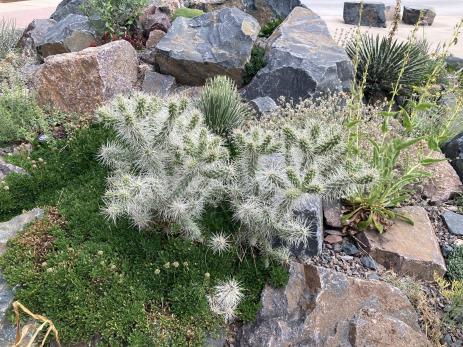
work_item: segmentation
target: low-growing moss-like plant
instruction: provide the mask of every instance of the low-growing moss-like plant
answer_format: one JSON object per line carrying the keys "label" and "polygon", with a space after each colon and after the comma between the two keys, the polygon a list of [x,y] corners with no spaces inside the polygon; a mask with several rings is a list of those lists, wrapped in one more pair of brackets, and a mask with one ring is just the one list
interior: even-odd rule
{"label": "low-growing moss-like plant", "polygon": [[[12,287],[16,287],[15,296],[33,312],[39,312],[54,322],[64,346],[88,341],[98,334],[102,346],[202,346],[207,336],[214,336],[224,322],[210,311],[206,297],[214,292],[215,286],[230,279],[231,275],[242,285],[244,295],[235,312],[239,320],[250,321],[254,319],[259,308],[261,292],[267,282],[285,286],[285,267],[272,263],[267,267],[263,260],[248,253],[240,259],[236,255],[239,251],[232,242],[228,251],[213,254],[206,244],[193,243],[180,237],[166,236],[165,225],[153,225],[150,230],[137,230],[126,217],[121,217],[116,225],[102,217],[101,210],[108,172],[97,159],[98,152],[103,144],[115,139],[114,131],[97,124],[78,130],[70,141],[58,141],[55,151],[45,146],[38,146],[28,155],[7,156],[7,160],[26,169],[30,175],[9,175],[6,179],[7,191],[0,184],[0,221],[5,221],[27,209],[38,206],[57,206],[45,213],[45,219],[27,229],[9,242],[6,252],[0,259],[0,267],[5,278]],[[233,235],[238,227],[222,203],[218,208],[206,207],[200,224],[205,237],[218,234]],[[34,168],[32,161],[44,163]]]}
{"label": "low-growing moss-like plant", "polygon": [[346,46],[346,51],[356,66],[356,79],[360,82],[365,79],[365,94],[368,96],[374,95],[378,92],[384,93],[389,97],[393,91],[395,83],[400,79],[400,93],[410,93],[413,86],[419,86],[425,82],[431,70],[430,64],[431,60],[428,54],[423,50],[423,46],[415,42],[401,42],[394,38],[381,37],[362,34],[358,40],[353,39]]}
{"label": "low-growing moss-like plant", "polygon": [[273,19],[264,24],[264,25],[261,29],[260,34],[259,32],[259,37],[269,38],[272,34],[278,27],[283,21],[284,20],[280,18],[276,18],[274,19]]}
{"label": "low-growing moss-like plant", "polygon": [[217,76],[208,80],[198,101],[198,108],[203,113],[205,124],[216,134],[222,136],[229,136],[234,129],[240,127],[250,114],[250,108],[243,100],[237,89],[236,84],[228,76]]}
{"label": "low-growing moss-like plant", "polygon": [[453,328],[457,328],[462,326],[463,322],[463,281],[459,280],[448,282],[441,278],[435,278],[440,288],[442,295],[450,302],[449,306],[445,309],[445,320],[448,325]]}
{"label": "low-growing moss-like plant", "polygon": [[451,278],[455,280],[463,281],[463,247],[461,246],[460,246],[455,248],[453,252],[450,254],[448,262],[448,273]]}
{"label": "low-growing moss-like plant", "polygon": [[203,10],[188,8],[183,7],[181,8],[176,9],[173,15],[172,20],[174,20],[179,17],[192,18],[200,16],[204,14]]}
{"label": "low-growing moss-like plant", "polygon": [[249,84],[257,73],[266,65],[265,50],[261,47],[256,46],[252,49],[250,61],[245,65],[245,74],[243,80],[244,84]]}
{"label": "low-growing moss-like plant", "polygon": [[200,240],[202,236],[198,222],[206,205],[220,199],[224,190],[223,181],[228,172],[228,151],[222,145],[222,139],[209,131],[205,126],[201,113],[183,100],[170,100],[166,101],[140,94],[130,98],[119,98],[109,106],[101,109],[98,114],[116,131],[116,139],[101,148],[100,157],[103,163],[111,169],[112,173],[108,180],[108,189],[104,197],[106,205],[104,210],[109,219],[114,221],[123,216],[128,216],[139,229],[147,229],[154,223],[172,225],[181,233],[192,239]]}
{"label": "low-growing moss-like plant", "polygon": [[36,139],[37,135],[48,131],[48,126],[45,114],[36,103],[34,98],[29,93],[26,89],[18,85],[11,87],[5,85],[2,89],[0,96],[0,144],[18,141],[32,141]]}
{"label": "low-growing moss-like plant", "polygon": [[[375,179],[375,173],[359,163],[354,163],[347,160],[345,143],[341,128],[329,123],[320,124],[314,120],[306,119],[302,125],[295,127],[290,123],[284,124],[281,128],[274,130],[263,130],[258,127],[252,128],[248,131],[236,131],[233,139],[237,154],[234,165],[235,173],[228,188],[235,219],[241,224],[240,233],[238,239],[243,243],[257,248],[265,254],[277,257],[282,260],[289,260],[289,247],[305,245],[311,237],[314,225],[295,213],[310,197],[315,195],[327,198],[340,198],[349,196],[355,189],[366,188]],[[276,241],[282,246],[274,247]]]}

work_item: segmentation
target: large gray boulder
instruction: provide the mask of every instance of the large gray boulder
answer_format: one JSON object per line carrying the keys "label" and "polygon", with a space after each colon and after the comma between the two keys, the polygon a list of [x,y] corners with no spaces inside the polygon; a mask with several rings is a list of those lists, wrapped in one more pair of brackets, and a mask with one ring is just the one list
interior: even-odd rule
{"label": "large gray boulder", "polygon": [[219,75],[226,75],[233,79],[238,85],[242,84],[245,65],[250,59],[252,48],[260,29],[258,22],[251,16],[236,8],[227,8],[190,19],[179,17],[174,21],[170,30],[156,46],[156,65],[161,73],[174,76],[179,83],[190,85],[202,85],[207,78]]}
{"label": "large gray boulder", "polygon": [[48,31],[56,25],[56,21],[52,19],[34,19],[28,26],[24,31],[18,43],[18,47],[34,50],[41,44],[45,37]]}
{"label": "large gray boulder", "polygon": [[54,26],[50,28],[37,48],[42,57],[59,54],[73,52],[77,52],[89,47],[95,43],[95,31],[91,25],[88,17],[76,14],[70,14]]}
{"label": "large gray boulder", "polygon": [[309,9],[297,6],[269,39],[266,53],[267,65],[259,71],[245,91],[245,96],[249,100],[259,97],[268,96],[275,100],[282,96],[295,100],[308,98],[320,93],[340,91],[349,89],[353,79],[353,66],[344,49],[336,45],[329,32],[325,22],[315,13]]}
{"label": "large gray boulder", "polygon": [[78,14],[83,15],[82,8],[86,2],[86,0],[63,0],[57,7],[55,11],[50,17],[52,19],[56,21],[60,21],[66,17],[70,14]]}
{"label": "large gray boulder", "polygon": [[276,18],[286,18],[295,7],[300,6],[304,6],[302,0],[191,0],[187,2],[188,7],[200,9],[206,12],[210,12],[227,7],[236,7],[255,17],[261,25],[266,23],[270,20]]}
{"label": "large gray boulder", "polygon": [[360,21],[360,26],[379,27],[386,27],[386,7],[384,3],[372,2],[361,2],[358,1],[354,2],[344,2],[343,17],[345,24],[358,25]]}
{"label": "large gray boulder", "polygon": [[262,306],[255,322],[244,325],[237,333],[237,346],[243,347],[304,346],[330,347],[335,346],[364,347],[369,346],[419,347],[430,347],[431,345],[420,331],[416,312],[407,298],[400,290],[380,281],[370,281],[353,278],[332,270],[316,266],[291,263],[289,281],[285,288],[275,289],[269,286],[265,287],[261,298]]}

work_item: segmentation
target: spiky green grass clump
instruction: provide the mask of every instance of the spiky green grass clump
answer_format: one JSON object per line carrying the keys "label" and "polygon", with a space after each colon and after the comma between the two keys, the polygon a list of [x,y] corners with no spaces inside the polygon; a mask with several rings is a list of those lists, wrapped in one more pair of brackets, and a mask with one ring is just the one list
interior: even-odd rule
{"label": "spiky green grass clump", "polygon": [[207,81],[203,91],[198,102],[198,108],[203,113],[206,125],[216,134],[223,136],[229,135],[234,129],[239,127],[248,117],[250,113],[249,107],[242,99],[234,82],[229,77],[223,76],[217,76]]}
{"label": "spiky green grass clump", "polygon": [[390,39],[386,37],[373,36],[366,34],[360,35],[360,42],[353,40],[347,44],[346,49],[349,56],[357,66],[356,75],[357,80],[361,82],[366,78],[365,83],[365,95],[372,95],[378,92],[382,92],[389,96],[398,80],[400,80],[401,88],[402,93],[410,92],[413,86],[419,86],[426,80],[431,70],[431,60],[424,45],[414,42],[401,42],[396,39]]}

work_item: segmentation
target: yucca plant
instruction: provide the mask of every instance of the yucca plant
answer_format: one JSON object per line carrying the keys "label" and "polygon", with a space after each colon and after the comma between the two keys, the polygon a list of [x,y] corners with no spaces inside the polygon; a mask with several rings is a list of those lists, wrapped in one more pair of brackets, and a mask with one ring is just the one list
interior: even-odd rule
{"label": "yucca plant", "polygon": [[[308,119],[303,126],[294,128],[288,123],[276,131],[264,130],[259,127],[252,128],[248,131],[236,131],[233,138],[238,155],[235,160],[235,173],[228,188],[235,219],[241,224],[240,241],[258,249],[268,255],[284,260],[288,260],[290,248],[304,246],[309,240],[313,231],[313,225],[295,213],[308,199],[316,195],[328,198],[348,197],[355,189],[369,185],[374,180],[375,174],[362,165],[349,162],[346,158],[346,148],[340,128],[328,123],[322,125],[315,121]],[[274,247],[275,241],[282,246]]]}
{"label": "yucca plant", "polygon": [[142,229],[150,228],[155,222],[159,226],[166,226],[169,232],[176,231],[194,240],[202,240],[202,235],[198,222],[206,205],[222,197],[224,177],[229,173],[227,149],[222,146],[222,139],[212,133],[204,126],[202,114],[184,100],[171,99],[167,101],[139,94],[129,98],[119,97],[110,105],[99,110],[99,116],[111,127],[115,130],[116,138],[101,149],[100,157],[102,162],[111,169],[107,190],[104,196],[105,204],[104,213],[113,220],[126,215],[136,226]]}
{"label": "yucca plant", "polygon": [[431,68],[431,59],[425,49],[426,45],[411,41],[401,42],[394,38],[380,37],[378,34],[376,37],[366,34],[361,34],[359,38],[350,41],[346,46],[347,53],[356,66],[356,78],[359,82],[365,80],[365,95],[370,96],[380,92],[385,93],[388,97],[392,93],[395,84],[400,78],[400,92],[405,93],[410,92],[413,86],[418,86],[424,83]]}
{"label": "yucca plant", "polygon": [[0,18],[0,60],[6,57],[9,53],[13,51],[15,47],[19,37],[18,33],[16,29],[15,21],[10,19]]}
{"label": "yucca plant", "polygon": [[250,113],[250,108],[242,99],[234,82],[228,76],[217,76],[208,80],[198,101],[198,107],[204,116],[205,124],[216,134],[222,136],[228,136],[236,128],[243,124]]}

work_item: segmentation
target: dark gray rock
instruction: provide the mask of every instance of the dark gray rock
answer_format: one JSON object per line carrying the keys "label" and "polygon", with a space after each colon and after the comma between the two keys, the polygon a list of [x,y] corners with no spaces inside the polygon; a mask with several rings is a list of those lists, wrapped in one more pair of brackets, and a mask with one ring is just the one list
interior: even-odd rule
{"label": "dark gray rock", "polygon": [[463,58],[451,55],[447,57],[445,61],[446,61],[447,66],[448,66],[455,70],[459,70],[463,69]]}
{"label": "dark gray rock", "polygon": [[18,43],[18,47],[25,49],[36,50],[37,46],[41,44],[47,32],[56,25],[56,21],[52,19],[34,19],[28,26],[23,33]]}
{"label": "dark gray rock", "polygon": [[[332,270],[312,265],[304,265],[297,263],[290,263],[290,279],[285,288],[276,289],[266,286],[261,297],[262,306],[255,321],[244,325],[237,333],[236,345],[241,347],[306,346],[316,346],[320,347],[339,346],[363,347],[368,346],[386,346],[393,340],[392,347],[409,347],[414,346],[427,347],[431,346],[425,337],[421,334],[415,310],[405,295],[399,289],[380,281],[370,281],[353,278]],[[364,310],[374,310],[375,316],[380,315],[382,320],[372,320],[362,324],[362,329],[357,329],[354,337],[350,334],[353,325],[358,326],[358,316],[363,317]],[[383,324],[392,320],[401,329],[386,329]]]}
{"label": "dark gray rock", "polygon": [[91,25],[88,17],[76,14],[70,14],[51,28],[44,37],[42,41],[37,48],[42,57],[59,54],[73,52],[77,52],[89,47],[95,43],[95,31]]}
{"label": "dark gray rock", "polygon": [[272,112],[277,109],[277,105],[273,99],[267,96],[263,97],[259,97],[252,100],[249,103],[256,113],[258,117],[261,117]]}
{"label": "dark gray rock", "polygon": [[297,6],[269,39],[266,55],[268,63],[254,78],[246,89],[245,96],[249,101],[258,97],[268,96],[275,100],[282,96],[296,101],[324,93],[346,90],[350,88],[353,77],[353,66],[344,49],[336,45],[329,32],[325,22],[311,10]]}
{"label": "dark gray rock", "polygon": [[25,170],[21,168],[11,164],[9,164],[5,162],[0,158],[0,181],[2,181],[8,174],[12,173],[25,174],[26,172]]}
{"label": "dark gray rock", "polygon": [[406,24],[413,25],[430,26],[433,24],[436,14],[435,10],[433,8],[425,7],[416,7],[418,6],[412,7],[404,6],[402,20]]}
{"label": "dark gray rock", "polygon": [[359,249],[352,243],[350,242],[346,242],[342,244],[341,251],[351,256],[355,255],[359,253]]}
{"label": "dark gray rock", "polygon": [[442,150],[446,157],[450,159],[452,165],[459,176],[461,181],[463,182],[463,132],[448,142],[443,146]]}
{"label": "dark gray rock", "polygon": [[463,215],[454,212],[448,211],[447,211],[443,214],[443,218],[445,223],[448,228],[449,232],[454,235],[463,236]]}
{"label": "dark gray rock", "polygon": [[10,323],[7,318],[7,312],[14,300],[14,293],[9,287],[4,278],[0,272],[0,346],[13,346],[15,340],[16,330],[15,326]]}
{"label": "dark gray rock", "polygon": [[245,65],[250,60],[252,48],[260,29],[258,22],[251,16],[236,8],[226,8],[219,11],[205,14],[191,19],[180,17],[174,21],[170,30],[161,40],[156,47],[156,65],[161,73],[174,76],[179,83],[190,85],[202,85],[206,79],[218,75],[226,75],[233,79],[238,85],[242,85]]}
{"label": "dark gray rock", "polygon": [[161,74],[153,71],[150,71],[145,74],[144,80],[142,86],[142,91],[148,94],[156,95],[160,97],[165,97],[169,95],[172,91],[175,86],[175,78],[171,76]]}
{"label": "dark gray rock", "polygon": [[60,21],[66,17],[70,14],[77,14],[81,15],[85,14],[82,11],[82,7],[86,2],[86,0],[63,0],[57,7],[55,11],[50,17],[50,18],[55,20],[56,22]]}
{"label": "dark gray rock", "polygon": [[445,244],[441,246],[441,251],[444,258],[448,258],[449,255],[453,252],[454,248],[451,246],[447,244]]}
{"label": "dark gray rock", "polygon": [[189,7],[199,9],[206,12],[210,12],[227,7],[233,7],[238,8],[253,16],[258,20],[260,24],[264,24],[275,18],[286,18],[295,7],[300,6],[306,7],[301,0],[191,0],[185,4]]}
{"label": "dark gray rock", "polygon": [[311,231],[311,235],[308,239],[306,245],[293,246],[289,248],[293,256],[301,258],[306,257],[310,257],[321,254],[322,250],[324,229],[323,225],[323,221],[322,198],[315,196],[307,196],[307,198],[303,200],[299,207],[294,211],[295,215],[305,220],[305,225],[310,227]]}
{"label": "dark gray rock", "polygon": [[374,2],[344,2],[343,19],[346,24],[357,25],[359,24],[363,26],[376,27],[386,27],[386,8],[384,3]]}
{"label": "dark gray rock", "polygon": [[364,256],[360,258],[362,265],[372,270],[377,270],[377,265],[375,261],[369,256]]}

